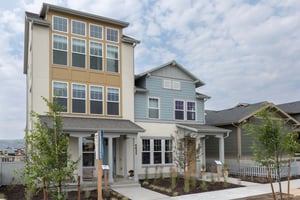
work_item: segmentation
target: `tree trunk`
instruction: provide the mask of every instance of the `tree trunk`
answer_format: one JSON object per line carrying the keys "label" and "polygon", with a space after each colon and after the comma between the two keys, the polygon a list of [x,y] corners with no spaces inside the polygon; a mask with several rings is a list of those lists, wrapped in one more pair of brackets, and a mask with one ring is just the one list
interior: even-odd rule
{"label": "tree trunk", "polygon": [[275,200],[277,200],[276,193],[275,193],[272,181],[273,181],[270,173],[270,169],[268,161],[266,163],[268,178],[271,186],[273,198]]}
{"label": "tree trunk", "polygon": [[280,168],[280,165],[278,151],[277,149],[276,158],[276,165],[277,175],[279,188],[280,194],[280,199],[283,199],[282,194],[281,178]]}
{"label": "tree trunk", "polygon": [[288,162],[288,190],[287,188],[288,192],[288,197],[287,197],[289,200],[290,190],[290,171],[291,165],[290,164],[291,160],[289,157]]}

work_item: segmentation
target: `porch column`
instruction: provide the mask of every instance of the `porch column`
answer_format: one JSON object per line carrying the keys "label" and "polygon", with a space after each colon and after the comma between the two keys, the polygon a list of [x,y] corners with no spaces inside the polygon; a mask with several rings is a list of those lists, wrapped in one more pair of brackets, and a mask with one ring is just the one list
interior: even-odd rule
{"label": "porch column", "polygon": [[108,175],[108,181],[109,183],[113,183],[114,182],[113,177],[113,137],[108,137],[108,162],[109,166]]}
{"label": "porch column", "polygon": [[205,140],[205,136],[203,137],[201,137],[201,155],[202,153],[201,158],[201,166],[203,163],[206,167],[206,153]]}
{"label": "porch column", "polygon": [[217,136],[218,139],[219,137],[219,159],[222,163],[223,165],[225,160],[224,156],[225,158],[224,153],[224,139],[223,135],[221,136]]}
{"label": "porch column", "polygon": [[201,168],[202,152],[201,137],[197,137],[195,138],[196,140],[196,165],[197,173],[197,177],[200,177]]}
{"label": "porch column", "polygon": [[[83,174],[82,170],[83,172],[82,168],[83,166],[82,159],[79,159],[77,170],[78,172],[78,176],[80,176],[80,182],[83,182]],[[81,136],[79,136],[78,139],[78,156],[82,158],[83,155],[82,152],[83,151],[82,148],[83,137]]]}
{"label": "porch column", "polygon": [[134,181],[138,182],[139,181],[138,176],[138,162],[137,147],[137,137],[136,134],[133,138],[133,154],[134,152],[133,160],[134,164],[133,162],[134,166]]}
{"label": "porch column", "polygon": [[123,137],[123,159],[122,157],[123,163],[123,174],[125,178],[127,175],[128,170],[127,165],[127,138],[125,137]]}

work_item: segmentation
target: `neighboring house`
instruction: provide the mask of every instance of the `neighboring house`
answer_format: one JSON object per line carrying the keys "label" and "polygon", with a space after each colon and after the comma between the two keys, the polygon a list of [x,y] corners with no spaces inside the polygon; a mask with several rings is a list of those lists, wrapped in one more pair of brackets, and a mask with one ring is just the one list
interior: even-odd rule
{"label": "neighboring house", "polygon": [[219,151],[218,160],[224,161],[224,138],[228,136],[230,131],[226,129],[205,125],[204,104],[209,97],[199,93],[195,90],[205,84],[175,61],[172,61],[163,65],[146,72],[136,75],[135,80],[135,108],[134,106],[135,121],[138,125],[144,128],[145,132],[139,134],[139,143],[138,150],[140,163],[139,174],[144,175],[147,168],[149,174],[154,174],[157,167],[161,168],[164,173],[169,173],[170,167],[175,166],[176,140],[173,138],[182,139],[187,135],[192,137],[188,147],[198,151],[201,146],[200,152],[197,152],[198,155],[192,155],[193,163],[189,168],[196,173],[200,171],[200,167],[205,161],[205,155],[206,137],[216,137],[220,144],[216,147]]}
{"label": "neighboring house", "polygon": [[[96,169],[95,155],[94,134],[100,130],[104,130],[104,144],[105,153],[103,162],[110,166],[108,177],[110,182],[114,181],[113,177],[120,176],[127,177],[129,168],[137,171],[138,157],[136,149],[138,133],[145,130],[134,123],[134,46],[140,42],[125,35],[123,35],[123,29],[130,25],[126,22],[44,3],[39,14],[25,12],[24,64],[24,73],[26,77],[26,130],[31,130],[34,126],[29,112],[34,111],[42,115],[49,110],[45,103],[41,98],[42,96],[50,100],[56,98],[59,104],[66,108],[62,111],[64,132],[70,136],[69,150],[74,160],[81,158],[76,173],[85,181],[95,180],[97,174]],[[50,118],[42,117],[43,122],[51,124]],[[138,177],[134,176],[136,181]]]}
{"label": "neighboring house", "polygon": [[[297,102],[293,102],[277,105],[279,108],[287,113],[292,117],[298,121],[299,123],[300,121],[300,101],[295,101]],[[300,128],[298,128],[297,131],[298,132],[300,133]],[[300,140],[300,136],[299,134],[299,138]]]}
{"label": "neighboring house", "polygon": [[[245,124],[250,123],[255,121],[254,115],[263,109],[267,108],[277,113],[277,117],[281,118],[285,121],[287,126],[292,130],[296,130],[300,128],[300,123],[288,114],[282,109],[280,107],[268,102],[261,102],[254,104],[249,104],[243,103],[236,106],[232,108],[218,111],[206,111],[206,123],[212,125],[222,128],[228,129],[232,131],[229,136],[225,141],[225,162],[229,164],[231,167],[238,166],[243,163],[248,163],[252,161],[253,157],[253,152],[250,147],[252,144],[252,139],[250,135],[248,135],[242,127]],[[216,144],[217,141],[213,138],[208,138],[206,147],[207,151],[207,162],[210,162],[217,157]]]}

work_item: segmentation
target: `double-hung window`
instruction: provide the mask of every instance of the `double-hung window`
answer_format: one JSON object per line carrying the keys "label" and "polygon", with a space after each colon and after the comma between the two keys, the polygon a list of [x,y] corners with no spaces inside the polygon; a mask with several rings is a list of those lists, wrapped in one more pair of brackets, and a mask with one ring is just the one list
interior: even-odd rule
{"label": "double-hung window", "polygon": [[72,112],[75,113],[86,113],[86,85],[80,84],[72,84]]}
{"label": "double-hung window", "polygon": [[85,32],[86,32],[85,23],[80,21],[72,20],[72,34],[75,34],[84,36],[86,35]]}
{"label": "double-hung window", "polygon": [[158,98],[150,97],[148,99],[148,114],[149,118],[158,119],[159,117],[159,100]]}
{"label": "double-hung window", "polygon": [[66,18],[61,17],[57,16],[53,16],[52,21],[53,19],[52,24],[53,30],[67,33],[68,31],[68,19]]}
{"label": "double-hung window", "polygon": [[152,138],[145,138],[143,139],[142,140],[142,164],[145,165],[155,165],[168,164],[172,164],[173,162],[173,147],[172,140],[167,138],[166,139]]}
{"label": "double-hung window", "polygon": [[67,112],[68,104],[68,84],[64,82],[60,82],[54,81],[53,84],[52,97],[53,95],[53,102],[56,102],[62,108],[62,112]]}
{"label": "double-hung window", "polygon": [[178,120],[184,120],[184,101],[180,100],[175,100],[175,119]]}
{"label": "double-hung window", "polygon": [[99,86],[90,86],[90,113],[93,114],[103,114],[103,87]]}
{"label": "double-hung window", "polygon": [[83,138],[82,147],[82,161],[83,167],[91,167],[95,166],[95,149],[94,138],[90,137],[85,137]]}
{"label": "double-hung window", "polygon": [[119,99],[120,101],[119,93],[119,89],[117,88],[107,88],[107,114],[110,115],[119,115],[119,102],[120,104]]}
{"label": "double-hung window", "polygon": [[114,72],[118,73],[119,71],[119,47],[114,45],[107,45],[106,48],[106,61],[107,71],[110,72]]}
{"label": "double-hung window", "polygon": [[101,70],[103,69],[103,60],[102,47],[102,43],[94,42],[91,41],[90,44],[90,69]]}
{"label": "double-hung window", "polygon": [[106,31],[106,40],[109,41],[115,42],[119,42],[119,33],[117,29],[109,28],[107,28]]}
{"label": "double-hung window", "polygon": [[52,60],[53,64],[63,65],[67,65],[68,61],[68,41],[67,43],[68,37],[66,36],[58,35],[54,34],[53,37],[53,42],[52,46],[53,50],[53,56]]}
{"label": "double-hung window", "polygon": [[94,24],[90,24],[90,36],[91,38],[102,39],[102,26],[96,25]]}
{"label": "double-hung window", "polygon": [[187,109],[187,115],[186,113],[187,119],[188,120],[196,120],[196,103],[193,101],[187,101],[186,105]]}
{"label": "double-hung window", "polygon": [[76,38],[72,38],[72,66],[83,68],[85,68],[86,60],[85,61],[86,53],[86,44],[85,40],[80,39]]}

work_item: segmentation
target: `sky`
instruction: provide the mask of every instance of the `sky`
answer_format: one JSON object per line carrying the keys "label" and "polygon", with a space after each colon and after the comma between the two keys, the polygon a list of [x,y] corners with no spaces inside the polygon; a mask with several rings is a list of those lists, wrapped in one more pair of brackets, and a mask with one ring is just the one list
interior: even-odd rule
{"label": "sky", "polygon": [[300,0],[228,0],[224,1],[214,0],[163,0],[81,0],[13,0],[11,1],[0,1],[0,111],[0,139],[18,139],[24,137],[25,122],[26,90],[25,76],[23,72],[24,20],[24,11],[39,13],[44,2],[120,20],[131,24],[124,30],[124,34],[142,41],[135,49],[135,73],[140,73],[174,60],[206,84],[196,90],[211,97],[205,104],[205,109],[218,110],[230,108],[240,103],[252,103],[267,101],[278,104],[296,101],[300,101]]}

